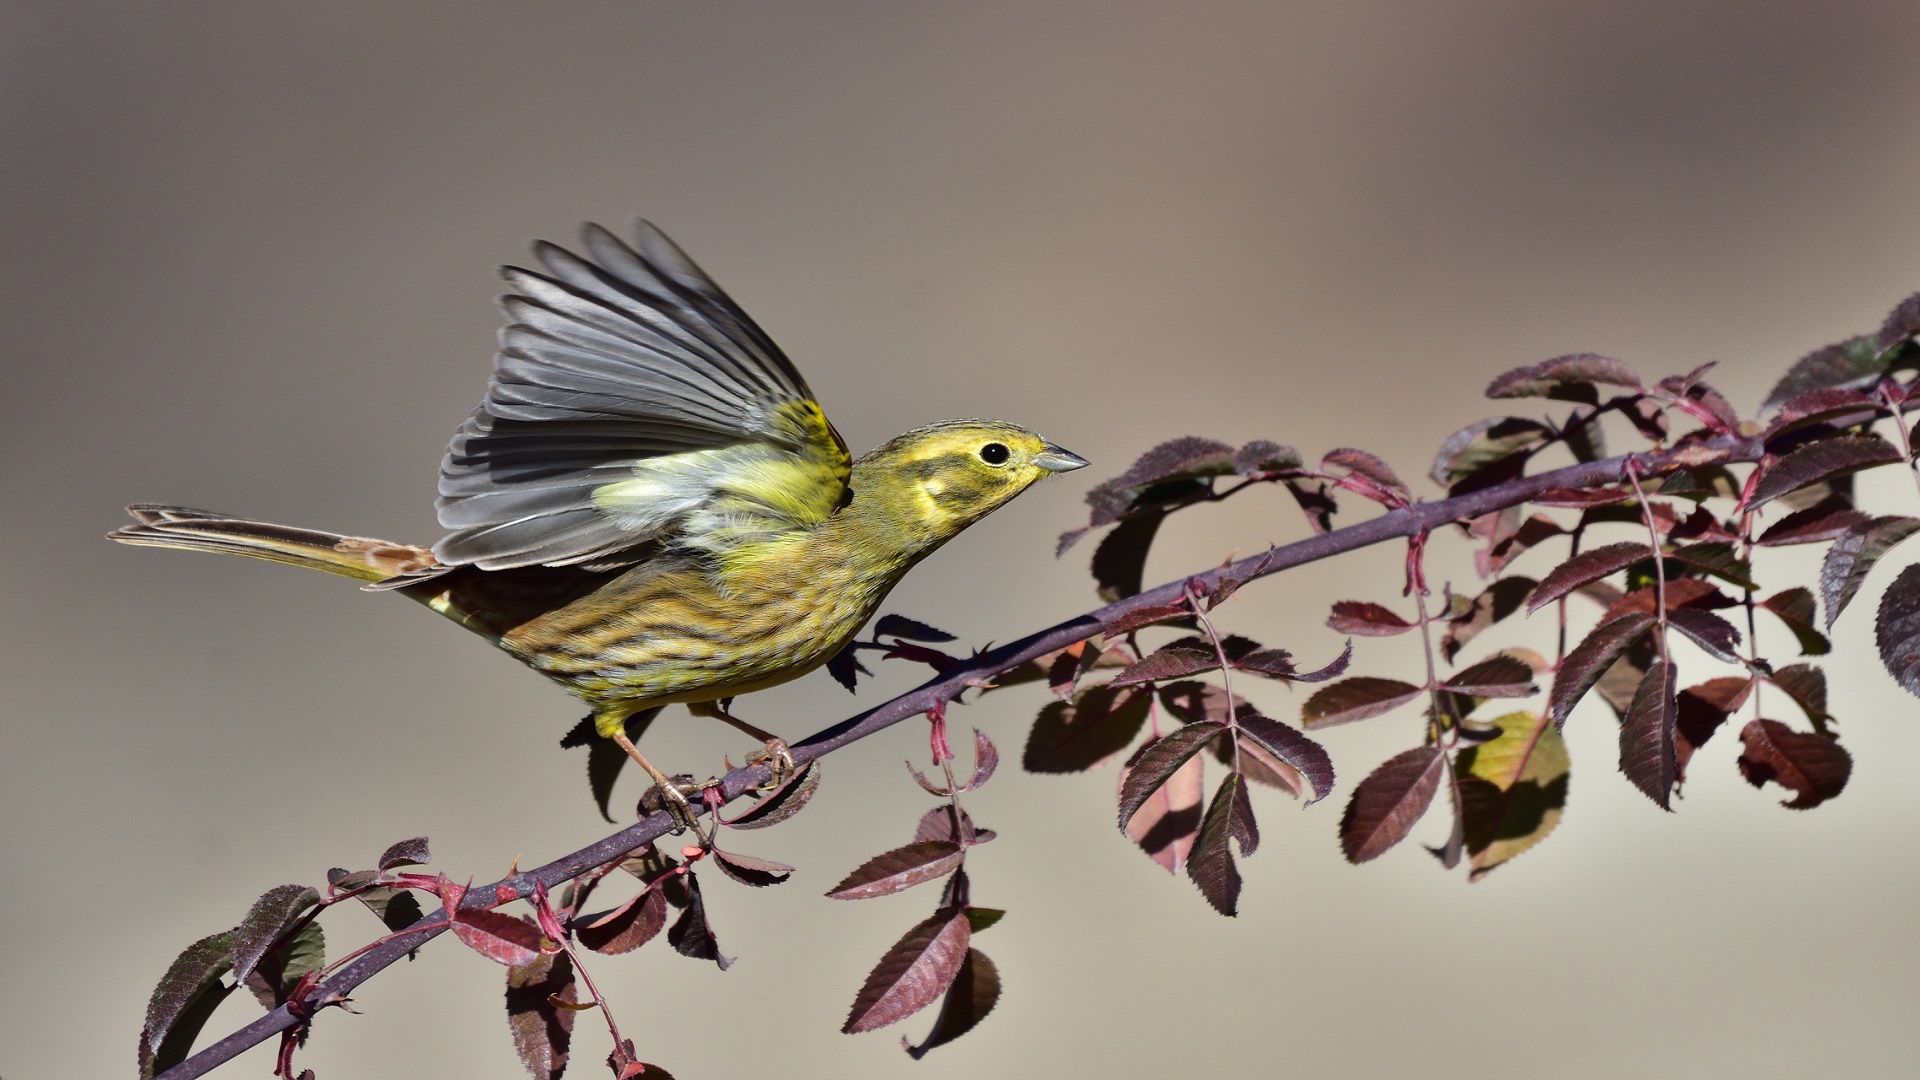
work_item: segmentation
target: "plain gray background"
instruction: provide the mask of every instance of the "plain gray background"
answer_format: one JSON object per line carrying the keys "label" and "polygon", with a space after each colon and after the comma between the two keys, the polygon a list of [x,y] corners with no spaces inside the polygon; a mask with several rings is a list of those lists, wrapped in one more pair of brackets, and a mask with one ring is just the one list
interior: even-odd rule
{"label": "plain gray background", "polygon": [[[1078,495],[1160,439],[1185,434],[1374,449],[1412,478],[1449,431],[1495,410],[1478,392],[1497,371],[1573,350],[1607,351],[1651,377],[1722,359],[1715,382],[1747,410],[1791,359],[1877,321],[1920,282],[1920,91],[1911,60],[1920,14],[1910,3],[804,4],[13,3],[0,5],[0,499],[0,581],[1,1072],[11,1079],[128,1074],[147,991],[182,945],[234,922],[257,893],[427,833],[441,870],[482,880],[574,848],[604,831],[559,736],[581,712],[555,688],[406,601],[264,563],[122,548],[100,539],[129,500],[163,500],[420,543],[433,539],[433,471],[446,437],[481,393],[495,326],[493,266],[590,219],[660,221],[788,348],[857,450],[925,421],[986,414],[1032,425],[1097,464],[1031,492],[916,571],[888,605],[982,642],[1019,635],[1091,606],[1084,549],[1056,564],[1050,540],[1084,515]],[[1358,870],[1334,846],[1341,797],[1303,813],[1268,791],[1240,919],[1222,920],[1112,831],[1110,772],[1060,779],[1006,771],[972,805],[1003,836],[973,859],[977,901],[1012,913],[980,942],[1006,978],[1001,1009],[972,1036],[914,1065],[896,1044],[928,1021],[857,1039],[835,1032],[868,965],[933,903],[930,894],[844,905],[819,894],[864,857],[905,840],[926,801],[897,764],[925,752],[917,723],[835,758],[808,814],[739,846],[802,867],[787,887],[755,895],[716,877],[708,890],[729,973],[652,948],[594,967],[644,1054],[686,1076],[1270,1075],[1511,1077],[1913,1075],[1920,712],[1871,659],[1868,609],[1841,621],[1833,704],[1859,767],[1842,799],[1802,815],[1738,781],[1728,735],[1703,750],[1678,815],[1663,815],[1616,775],[1613,719],[1589,708],[1571,724],[1572,800],[1557,836],[1479,885],[1443,874],[1412,844]],[[324,1076],[521,1076],[501,1020],[499,970],[445,939],[357,995],[365,1016],[327,1015],[304,1059]],[[1321,623],[1332,599],[1397,601],[1397,554],[1383,549],[1251,587],[1225,613],[1229,626],[1320,662],[1339,647]],[[1303,533],[1289,504],[1263,491],[1172,526],[1149,571],[1155,581]],[[918,679],[894,670],[856,700],[821,676],[743,701],[746,716],[799,736]],[[1346,785],[1419,735],[1411,714],[1328,734]],[[719,726],[673,721],[649,743],[688,770],[749,748]],[[1038,690],[959,710],[1017,758]],[[1400,642],[1361,642],[1356,671],[1402,675],[1418,661]],[[596,1076],[606,1037],[583,1015],[575,1075]],[[372,920],[346,909],[329,918],[336,950],[371,936]],[[1899,478],[1869,486],[1881,512],[1915,512]],[[1261,688],[1267,709],[1291,716],[1286,689]],[[231,1028],[253,1008],[237,998],[213,1024]],[[264,1051],[231,1071],[264,1076]]]}

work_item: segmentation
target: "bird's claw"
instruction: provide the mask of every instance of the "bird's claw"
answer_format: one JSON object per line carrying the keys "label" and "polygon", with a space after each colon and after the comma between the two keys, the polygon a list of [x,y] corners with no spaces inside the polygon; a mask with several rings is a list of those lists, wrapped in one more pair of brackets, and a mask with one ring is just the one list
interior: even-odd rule
{"label": "bird's claw", "polygon": [[757,788],[763,791],[775,790],[796,772],[796,763],[787,744],[782,739],[769,739],[763,749],[747,759],[749,765],[765,763],[769,765],[769,779]]}
{"label": "bird's claw", "polygon": [[645,817],[665,809],[675,823],[673,832],[677,835],[689,830],[698,834],[700,830],[689,796],[700,791],[704,787],[689,774],[680,774],[671,778],[668,784],[653,784],[642,794],[638,808],[640,816]]}

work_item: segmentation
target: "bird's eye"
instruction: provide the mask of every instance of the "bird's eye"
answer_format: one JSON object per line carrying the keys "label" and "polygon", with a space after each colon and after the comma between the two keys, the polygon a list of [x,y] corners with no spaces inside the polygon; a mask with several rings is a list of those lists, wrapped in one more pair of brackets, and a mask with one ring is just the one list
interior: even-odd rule
{"label": "bird's eye", "polygon": [[979,456],[986,464],[997,466],[1005,464],[1011,457],[1008,447],[1000,443],[995,442],[986,444],[979,449]]}

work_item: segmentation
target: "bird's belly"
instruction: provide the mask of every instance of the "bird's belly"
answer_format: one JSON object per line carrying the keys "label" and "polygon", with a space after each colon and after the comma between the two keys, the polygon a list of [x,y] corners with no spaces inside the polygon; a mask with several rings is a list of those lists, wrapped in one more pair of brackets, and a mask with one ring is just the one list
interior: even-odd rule
{"label": "bird's belly", "polygon": [[598,708],[618,702],[624,711],[666,704],[708,701],[759,690],[797,678],[821,666],[848,643],[893,583],[855,580],[820,589],[821,582],[796,582],[781,591],[723,595],[709,588],[650,589],[639,595],[590,595],[511,630],[500,637],[501,646]]}

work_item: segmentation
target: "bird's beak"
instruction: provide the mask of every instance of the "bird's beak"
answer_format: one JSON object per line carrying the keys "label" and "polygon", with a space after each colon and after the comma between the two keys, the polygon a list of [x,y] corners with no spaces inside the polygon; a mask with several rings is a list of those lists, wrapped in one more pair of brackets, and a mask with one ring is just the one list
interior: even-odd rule
{"label": "bird's beak", "polygon": [[1043,450],[1032,459],[1033,465],[1054,473],[1060,473],[1078,469],[1090,464],[1087,460],[1050,442],[1045,444]]}

